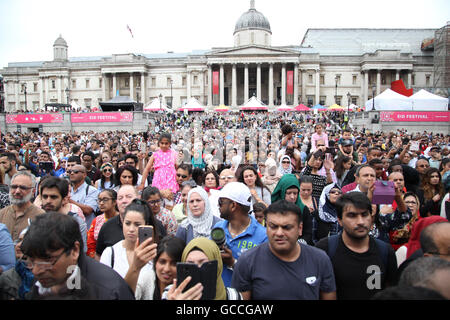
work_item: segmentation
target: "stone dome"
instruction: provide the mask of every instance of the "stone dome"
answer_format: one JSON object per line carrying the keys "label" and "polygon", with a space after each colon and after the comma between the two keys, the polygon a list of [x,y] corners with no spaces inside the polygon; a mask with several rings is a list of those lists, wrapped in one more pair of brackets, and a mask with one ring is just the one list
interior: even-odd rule
{"label": "stone dome", "polygon": [[54,46],[63,46],[67,47],[67,42],[63,39],[61,35],[55,40],[53,47]]}
{"label": "stone dome", "polygon": [[241,15],[238,21],[236,22],[234,34],[240,31],[251,29],[257,29],[266,31],[271,34],[270,24],[267,18],[261,13],[256,10],[254,6],[254,1],[251,2],[251,7],[248,11]]}

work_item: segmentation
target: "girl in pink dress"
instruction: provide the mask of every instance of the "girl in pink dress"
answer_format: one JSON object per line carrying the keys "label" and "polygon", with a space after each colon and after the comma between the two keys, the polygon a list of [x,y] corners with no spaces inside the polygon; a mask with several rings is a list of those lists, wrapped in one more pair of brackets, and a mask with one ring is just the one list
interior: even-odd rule
{"label": "girl in pink dress", "polygon": [[152,186],[157,187],[160,191],[169,189],[171,192],[175,193],[179,190],[179,186],[176,180],[176,159],[177,155],[175,151],[171,149],[171,135],[167,133],[162,133],[158,141],[158,145],[160,149],[151,156],[146,166],[142,176],[142,182],[138,189],[143,189],[148,175],[153,167],[155,170],[152,182]]}

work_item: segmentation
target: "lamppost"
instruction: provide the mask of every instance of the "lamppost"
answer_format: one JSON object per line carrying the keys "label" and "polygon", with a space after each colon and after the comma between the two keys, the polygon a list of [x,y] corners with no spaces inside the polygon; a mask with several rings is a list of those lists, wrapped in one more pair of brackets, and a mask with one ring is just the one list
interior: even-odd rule
{"label": "lamppost", "polygon": [[372,111],[376,110],[375,109],[375,99],[376,85],[374,82],[372,85],[373,101],[373,106]]}
{"label": "lamppost", "polygon": [[337,105],[337,94],[338,82],[338,78],[336,75],[335,80],[335,102]]}
{"label": "lamppost", "polygon": [[25,110],[24,110],[26,113],[27,109],[27,87],[26,83],[23,83],[22,86],[22,92],[24,93],[25,101]]}
{"label": "lamppost", "polygon": [[170,106],[171,110],[173,106],[173,93],[172,91],[173,81],[174,80],[170,79],[171,95],[170,102]]}

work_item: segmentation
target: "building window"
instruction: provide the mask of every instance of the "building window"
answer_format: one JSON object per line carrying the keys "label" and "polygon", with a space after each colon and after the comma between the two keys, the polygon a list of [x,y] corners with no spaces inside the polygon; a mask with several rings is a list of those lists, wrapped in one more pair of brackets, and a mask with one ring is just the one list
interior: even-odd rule
{"label": "building window", "polygon": [[314,75],[310,74],[308,76],[308,83],[311,84],[313,83],[313,76]]}
{"label": "building window", "polygon": [[194,81],[194,85],[198,85],[198,76],[194,76],[193,83]]}
{"label": "building window", "polygon": [[171,81],[172,81],[171,77],[167,77],[167,87],[170,87],[171,85]]}
{"label": "building window", "polygon": [[39,91],[37,90],[38,84],[37,83],[33,83],[33,91],[35,92]]}
{"label": "building window", "polygon": [[90,80],[88,79],[86,79],[86,88],[90,88]]}
{"label": "building window", "polygon": [[357,97],[352,97],[351,99],[351,103],[355,105],[357,105],[358,99]]}
{"label": "building window", "polygon": [[72,80],[72,87],[71,85],[72,89],[76,89],[76,80]]}
{"label": "building window", "polygon": [[51,80],[51,88],[54,89],[56,88],[56,81],[55,80]]}
{"label": "building window", "polygon": [[357,76],[355,75],[353,75],[352,80],[352,84],[355,85],[356,85],[357,81]]}
{"label": "building window", "polygon": [[325,84],[325,76],[324,75],[320,75],[320,84],[323,85]]}
{"label": "building window", "polygon": [[129,88],[129,79],[124,79],[125,83],[125,87],[124,85],[125,88]]}
{"label": "building window", "polygon": [[182,85],[183,87],[186,86],[186,78],[184,75],[182,78]]}
{"label": "building window", "polygon": [[314,96],[307,96],[307,102],[308,106],[312,107],[313,105],[314,107]]}
{"label": "building window", "polygon": [[318,102],[322,105],[326,105],[326,96],[320,96],[320,102]]}
{"label": "building window", "polygon": [[102,88],[102,78],[99,78],[99,88]]}
{"label": "building window", "polygon": [[152,87],[156,87],[156,77],[151,77],[151,85]]}
{"label": "building window", "polygon": [[335,85],[337,82],[337,85],[340,85],[341,83],[341,75],[336,75],[335,80]]}
{"label": "building window", "polygon": [[426,87],[430,87],[430,83],[431,75],[426,75]]}

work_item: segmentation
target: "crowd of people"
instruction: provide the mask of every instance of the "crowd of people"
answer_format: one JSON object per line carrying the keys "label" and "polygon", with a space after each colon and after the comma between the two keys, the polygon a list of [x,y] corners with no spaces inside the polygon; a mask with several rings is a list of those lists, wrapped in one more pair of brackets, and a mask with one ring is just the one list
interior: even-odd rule
{"label": "crowd of people", "polygon": [[[0,149],[0,299],[10,300],[67,298],[82,299],[159,300],[199,300],[210,291],[201,284],[189,285],[192,276],[177,282],[177,264],[186,263],[202,266],[214,266],[212,298],[220,300],[260,300],[431,299],[450,299],[450,135],[424,133],[358,131],[342,121],[342,114],[299,114],[240,113],[232,115],[182,114],[160,115],[149,124],[148,131],[132,134],[127,132],[33,133],[3,133]],[[154,234],[149,238],[140,240],[142,226],[151,226]]]}

